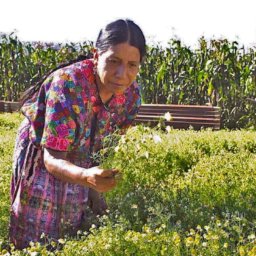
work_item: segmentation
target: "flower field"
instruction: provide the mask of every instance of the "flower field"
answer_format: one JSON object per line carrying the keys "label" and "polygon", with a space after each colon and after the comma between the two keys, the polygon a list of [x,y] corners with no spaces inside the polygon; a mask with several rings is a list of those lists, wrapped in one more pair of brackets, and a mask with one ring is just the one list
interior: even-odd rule
{"label": "flower field", "polygon": [[94,157],[101,161],[103,167],[120,169],[122,174],[116,189],[106,194],[106,198],[109,206],[108,214],[102,217],[94,216],[87,210],[92,224],[87,230],[80,230],[75,237],[63,237],[57,243],[46,239],[46,245],[33,244],[22,251],[16,250],[7,242],[9,209],[9,186],[11,173],[12,155],[16,130],[22,118],[20,114],[0,114],[0,255],[8,255],[11,250],[13,255],[162,255],[233,255],[256,255],[256,132],[248,130],[232,131],[225,130],[215,131],[205,130],[201,131],[168,129],[164,131],[138,126],[130,128],[126,135],[107,138],[106,146],[99,155]]}

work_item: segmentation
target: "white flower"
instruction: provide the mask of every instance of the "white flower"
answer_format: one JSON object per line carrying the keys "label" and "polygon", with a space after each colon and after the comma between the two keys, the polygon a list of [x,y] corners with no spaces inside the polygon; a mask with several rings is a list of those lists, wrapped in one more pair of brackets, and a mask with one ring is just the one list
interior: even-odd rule
{"label": "white flower", "polygon": [[116,146],[114,150],[116,152],[120,151],[119,150],[119,146]]}
{"label": "white flower", "polygon": [[104,246],[106,250],[110,249],[111,247],[111,245],[109,244],[107,244]]}
{"label": "white flower", "polygon": [[161,142],[162,140],[160,136],[159,135],[155,135],[154,134],[153,139],[156,144]]}
{"label": "white flower", "polygon": [[166,126],[166,131],[169,133],[171,131],[171,127],[169,126],[170,125]]}
{"label": "white flower", "polygon": [[207,231],[211,228],[209,226],[204,226],[205,230]]}
{"label": "white flower", "polygon": [[41,239],[45,238],[45,233],[42,233],[40,237]]}
{"label": "white flower", "polygon": [[126,140],[124,135],[122,135],[121,137],[121,141],[124,145],[126,142]]}
{"label": "white flower", "polygon": [[164,117],[166,121],[170,121],[172,118],[170,113],[168,112],[167,111],[164,115]]}
{"label": "white flower", "polygon": [[254,240],[255,238],[255,234],[250,234],[248,237],[249,240]]}
{"label": "white flower", "polygon": [[61,238],[62,239],[58,239],[58,242],[61,244],[65,244],[65,240]]}
{"label": "white flower", "polygon": [[149,158],[149,152],[147,151],[146,150],[145,154],[144,154],[147,159]]}
{"label": "white flower", "polygon": [[200,225],[197,225],[196,229],[200,231],[202,231],[202,229]]}
{"label": "white flower", "polygon": [[30,255],[33,256],[38,256],[39,254],[39,252],[30,252]]}

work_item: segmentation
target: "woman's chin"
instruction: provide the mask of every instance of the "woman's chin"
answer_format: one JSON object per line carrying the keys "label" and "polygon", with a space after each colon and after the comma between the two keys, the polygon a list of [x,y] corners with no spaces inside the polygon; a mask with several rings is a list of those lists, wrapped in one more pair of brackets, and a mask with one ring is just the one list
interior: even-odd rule
{"label": "woman's chin", "polygon": [[118,87],[120,88],[116,88],[111,92],[114,92],[112,93],[116,95],[120,95],[124,94],[125,90],[127,89],[123,87]]}
{"label": "woman's chin", "polygon": [[118,91],[114,93],[116,96],[119,96],[124,94],[124,91]]}

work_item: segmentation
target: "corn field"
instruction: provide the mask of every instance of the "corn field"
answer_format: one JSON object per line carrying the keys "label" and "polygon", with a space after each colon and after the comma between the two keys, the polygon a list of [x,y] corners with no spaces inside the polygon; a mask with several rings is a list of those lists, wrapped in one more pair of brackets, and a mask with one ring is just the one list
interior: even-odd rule
{"label": "corn field", "polygon": [[41,79],[43,75],[60,64],[75,58],[79,55],[88,55],[92,46],[90,42],[62,44],[35,42],[22,42],[13,34],[8,35],[4,34],[0,34],[0,100],[17,101],[19,98],[21,93],[23,92],[32,85]]}
{"label": "corn field", "polygon": [[[221,107],[222,127],[231,129],[242,128],[256,128],[256,117],[255,113],[256,101],[256,48],[246,49],[235,41],[230,42],[226,39],[213,40],[207,41],[203,37],[198,40],[198,47],[192,50],[177,39],[170,39],[168,47],[163,47],[159,45],[148,46],[147,57],[141,68],[138,80],[142,90],[143,103],[198,104],[209,104]],[[80,55],[90,56],[91,50],[93,46],[92,42],[58,44],[35,42],[21,42],[14,33],[8,34],[0,34],[0,100],[17,101],[21,93],[36,82],[47,72],[54,68],[59,64],[75,58]]]}

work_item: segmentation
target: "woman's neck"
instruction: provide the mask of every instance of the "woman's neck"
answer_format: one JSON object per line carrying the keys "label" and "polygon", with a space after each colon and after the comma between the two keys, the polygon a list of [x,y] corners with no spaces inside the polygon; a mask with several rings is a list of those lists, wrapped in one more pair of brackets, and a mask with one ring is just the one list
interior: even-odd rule
{"label": "woman's neck", "polygon": [[113,95],[114,94],[110,92],[106,90],[106,89],[102,83],[101,83],[100,79],[96,74],[96,85],[98,89],[99,95],[101,99],[102,102],[104,103],[108,102]]}

